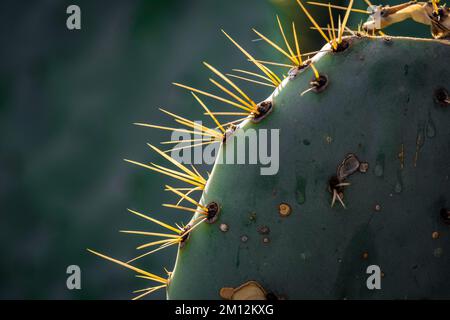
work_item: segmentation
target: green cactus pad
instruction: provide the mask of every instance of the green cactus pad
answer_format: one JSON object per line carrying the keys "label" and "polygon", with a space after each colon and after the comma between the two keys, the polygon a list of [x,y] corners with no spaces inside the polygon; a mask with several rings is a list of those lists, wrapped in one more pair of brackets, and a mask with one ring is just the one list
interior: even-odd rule
{"label": "green cactus pad", "polygon": [[[271,97],[274,110],[259,123],[247,122],[243,129],[279,129],[279,172],[275,175],[261,176],[259,165],[216,164],[203,194],[202,205],[215,202],[221,207],[216,223],[204,223],[195,230],[178,253],[176,266],[167,289],[169,299],[220,299],[221,288],[235,288],[254,280],[272,297],[292,299],[404,299],[450,298],[450,227],[444,213],[450,206],[450,108],[447,94],[450,81],[449,42],[406,38],[383,38],[351,37],[345,51],[323,53],[312,59],[318,71],[328,79],[327,87],[320,93],[309,91],[302,95],[310,86],[314,75],[311,67],[301,70],[296,76],[284,81],[280,90]],[[369,290],[366,285],[368,265],[378,265],[382,271],[381,290]],[[338,201],[331,207],[333,188],[342,194],[346,209]],[[347,156],[345,169],[352,174],[344,179],[336,172]],[[349,185],[336,187],[336,175]],[[220,152],[226,151],[229,144],[225,143]]]}

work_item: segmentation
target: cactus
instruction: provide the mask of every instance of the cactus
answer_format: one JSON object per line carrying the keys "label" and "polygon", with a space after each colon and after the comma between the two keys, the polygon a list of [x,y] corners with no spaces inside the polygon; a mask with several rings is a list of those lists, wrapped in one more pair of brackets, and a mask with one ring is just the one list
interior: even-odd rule
{"label": "cactus", "polygon": [[[252,129],[279,129],[279,172],[274,175],[260,175],[260,166],[216,163],[207,179],[194,168],[183,165],[155,147],[150,146],[176,167],[172,169],[153,164],[133,163],[181,181],[189,186],[176,188],[166,185],[166,190],[180,197],[178,203],[164,206],[194,213],[188,225],[171,226],[134,211],[138,215],[170,230],[169,234],[133,231],[126,232],[163,238],[146,244],[142,248],[158,246],[144,256],[174,244],[179,247],[174,270],[161,277],[133,266],[132,261],[122,262],[94,252],[102,257],[125,266],[159,285],[139,292],[138,298],[165,287],[168,299],[400,299],[449,298],[450,206],[450,100],[448,93],[450,65],[445,62],[450,53],[450,43],[445,40],[377,36],[355,31],[345,37],[344,32],[352,7],[351,1],[343,20],[327,31],[317,25],[300,1],[301,6],[328,43],[312,59],[302,59],[297,36],[291,46],[278,19],[278,24],[286,45],[284,49],[257,31],[258,35],[288,58],[290,69],[284,80],[270,69],[266,63],[255,58],[226,33],[229,38],[261,72],[259,78],[267,85],[276,87],[272,96],[257,104],[227,76],[208,64],[204,64],[230,88],[213,81],[230,99],[185,85],[179,85],[191,91],[205,112],[217,125],[216,131],[166,111],[183,129],[145,124],[139,125],[182,132],[198,131],[207,139],[205,144],[220,144],[219,157],[234,147],[233,138]],[[216,118],[227,113],[212,112],[198,95],[222,101],[240,109],[227,115],[244,115],[246,119],[224,124]],[[366,285],[368,266],[380,266],[382,290],[370,290]],[[202,192],[199,202],[195,199],[195,192]]]}

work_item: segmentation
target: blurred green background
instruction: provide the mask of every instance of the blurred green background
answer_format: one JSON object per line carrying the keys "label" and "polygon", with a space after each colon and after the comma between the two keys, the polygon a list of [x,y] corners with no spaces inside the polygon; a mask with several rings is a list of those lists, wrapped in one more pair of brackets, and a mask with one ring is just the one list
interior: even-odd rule
{"label": "blurred green background", "polygon": [[[254,41],[253,27],[269,36],[279,38],[274,18],[276,13],[288,24],[293,18],[299,26],[303,52],[319,49],[323,43],[316,32],[308,29],[309,24],[294,0],[247,0],[243,1],[209,0],[162,1],[112,0],[76,1],[40,0],[36,1],[2,1],[0,5],[0,38],[2,44],[0,62],[0,238],[1,244],[0,299],[128,299],[132,290],[150,286],[144,280],[135,278],[133,273],[86,253],[87,246],[120,259],[127,259],[136,255],[134,248],[145,240],[141,237],[118,234],[119,229],[155,230],[155,226],[126,212],[126,207],[149,213],[168,222],[188,221],[189,216],[160,207],[162,202],[173,202],[173,197],[163,191],[163,184],[171,180],[125,163],[122,158],[165,163],[145,146],[148,141],[154,144],[170,138],[169,133],[132,126],[135,121],[171,124],[156,108],[161,106],[191,119],[205,119],[189,94],[169,84],[174,81],[210,89],[207,81],[209,74],[200,63],[206,60],[226,72],[235,67],[253,69],[243,56],[219,31],[222,27],[259,58],[286,62],[262,41]],[[137,265],[162,276],[164,266],[171,270],[177,250],[172,248],[142,259]],[[66,27],[66,7],[75,3],[81,7],[82,30],[70,32]],[[73,264],[80,265],[82,272],[82,289],[69,291],[66,287],[66,267]],[[257,102],[270,95],[270,88],[242,85]],[[328,18],[326,9],[313,9],[322,15],[321,24],[325,25]],[[165,298],[163,291],[148,297],[152,299]],[[366,7],[361,0],[357,7]]]}

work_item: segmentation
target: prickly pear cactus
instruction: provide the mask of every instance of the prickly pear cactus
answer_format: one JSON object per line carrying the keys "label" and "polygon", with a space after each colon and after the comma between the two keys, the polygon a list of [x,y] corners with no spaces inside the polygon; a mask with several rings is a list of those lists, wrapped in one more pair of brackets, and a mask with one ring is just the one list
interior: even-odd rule
{"label": "prickly pear cactus", "polygon": [[[388,39],[350,38],[347,49],[341,52],[324,54],[315,58],[314,64],[328,80],[328,86],[320,93],[311,92],[301,96],[314,76],[311,70],[304,70],[286,81],[278,94],[271,97],[273,112],[258,124],[245,124],[244,130],[251,128],[280,128],[280,164],[278,175],[262,176],[257,166],[219,164],[215,166],[202,198],[202,204],[217,202],[220,207],[219,217],[215,225],[205,224],[198,227],[178,254],[177,263],[167,292],[170,299],[219,299],[221,288],[235,288],[253,279],[274,296],[292,299],[313,298],[423,298],[450,297],[449,219],[444,212],[450,205],[450,106],[442,101],[443,89],[449,84],[450,65],[437,62],[450,54],[450,46],[442,42],[396,38]],[[383,274],[381,290],[368,290],[366,286],[368,265],[379,265]],[[331,207],[335,189],[346,208],[338,201]]]}
{"label": "prickly pear cactus", "polygon": [[[168,299],[408,299],[450,298],[450,102],[448,85],[450,81],[450,43],[446,40],[422,39],[382,36],[349,30],[352,35],[344,36],[353,0],[335,33],[333,21],[327,36],[301,3],[297,2],[328,43],[310,59],[302,59],[294,24],[292,28],[294,45],[290,45],[280,19],[278,24],[285,43],[286,50],[255,30],[258,35],[289,59],[289,72],[283,77],[272,71],[265,62],[256,59],[230,36],[224,33],[262,73],[242,72],[257,77],[258,81],[234,77],[274,87],[273,95],[257,104],[228,77],[209,64],[204,65],[225,84],[211,80],[229,98],[185,85],[175,84],[188,89],[217,127],[209,128],[165,110],[184,129],[141,123],[137,125],[184,133],[200,132],[203,141],[193,140],[194,145],[220,145],[218,158],[235,148],[234,139],[252,130],[278,130],[279,136],[273,145],[278,151],[276,174],[261,175],[261,165],[216,163],[207,179],[197,170],[179,162],[152,145],[150,147],[173,165],[173,170],[160,165],[130,162],[188,185],[164,188],[179,198],[178,202],[163,206],[193,213],[188,224],[172,226],[139,212],[131,212],[169,231],[123,231],[128,233],[159,238],[138,247],[151,250],[125,263],[93,251],[97,255],[137,272],[143,279],[158,283],[155,287],[136,291],[140,298],[159,289],[166,289]],[[163,277],[136,267],[133,261],[173,245],[179,246],[174,269]],[[238,108],[239,112],[212,112],[198,95],[217,100]],[[223,124],[216,117],[244,115],[245,118]]]}

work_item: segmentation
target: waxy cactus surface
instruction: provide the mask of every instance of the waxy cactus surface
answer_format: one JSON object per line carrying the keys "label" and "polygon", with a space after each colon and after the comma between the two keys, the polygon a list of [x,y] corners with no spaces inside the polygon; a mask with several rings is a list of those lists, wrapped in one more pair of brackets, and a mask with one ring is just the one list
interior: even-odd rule
{"label": "waxy cactus surface", "polygon": [[[328,44],[314,53],[301,53],[295,24],[287,31],[277,16],[277,21],[284,44],[278,44],[255,29],[257,36],[269,44],[289,61],[281,64],[257,59],[224,30],[226,36],[254,66],[258,73],[234,69],[240,75],[224,73],[208,63],[203,64],[215,76],[210,81],[217,91],[174,83],[191,92],[206,116],[215,122],[212,128],[161,109],[177,123],[171,126],[140,123],[136,125],[187,134],[198,134],[188,147],[173,147],[165,152],[149,144],[171,167],[126,160],[183,185],[174,186],[164,183],[165,190],[177,196],[177,202],[162,206],[191,215],[186,224],[169,225],[152,217],[151,213],[130,212],[156,225],[158,229],[146,231],[122,231],[155,239],[138,247],[141,254],[125,263],[91,250],[95,254],[132,270],[157,286],[137,291],[137,300],[159,289],[166,289],[168,299],[415,299],[450,298],[450,87],[450,43],[443,32],[433,39],[390,36],[375,28],[372,19],[370,32],[349,29],[350,13],[355,10],[351,0],[343,17],[335,18],[329,5],[330,24],[325,29],[320,27],[301,1],[296,1]],[[237,149],[236,140],[253,132],[264,133],[274,161],[273,167],[245,162],[220,162]],[[163,276],[135,267],[134,261],[170,246],[178,246],[178,252],[174,268]],[[207,147],[218,146],[217,160],[209,174],[203,174],[194,167],[169,155],[198,146]],[[236,83],[241,80],[275,88],[267,99],[249,97]],[[433,12],[425,24],[440,24],[444,31],[448,17],[446,9],[434,2],[424,6]],[[229,111],[216,113],[214,102],[225,103],[233,108]],[[285,74],[276,74],[271,67],[287,67]],[[236,119],[222,122],[222,116],[231,116]],[[262,144],[248,137],[249,145]],[[401,10],[391,10],[389,14],[398,15]]]}
{"label": "waxy cactus surface", "polygon": [[[239,286],[249,281],[255,281],[276,297],[292,299],[328,298],[337,299],[348,298],[417,299],[450,297],[449,253],[450,249],[448,220],[441,217],[441,210],[450,206],[450,105],[439,103],[437,94],[449,84],[450,64],[438,63],[450,57],[450,46],[445,42],[399,38],[347,38],[349,45],[343,52],[321,54],[313,59],[316,67],[330,82],[321,93],[310,92],[301,96],[314,77],[310,68],[283,82],[280,90],[272,96],[273,112],[258,124],[246,123],[243,130],[250,128],[280,128],[280,168],[277,175],[261,176],[258,166],[221,164],[215,166],[202,197],[202,204],[217,202],[221,212],[216,223],[200,225],[178,254],[177,263],[168,288],[168,297],[172,299],[219,299],[222,288]],[[344,208],[338,201],[331,208],[332,196],[330,182],[334,176],[345,175],[347,169],[349,174],[344,180],[351,184],[342,188]],[[368,290],[366,286],[368,265],[379,265],[382,271],[382,290]],[[283,216],[279,210],[282,205],[290,206],[291,214]],[[349,167],[339,167],[347,157]],[[229,227],[225,233],[220,229],[221,223]],[[352,172],[351,161],[357,161],[356,169]],[[229,146],[223,144],[222,152]]]}

